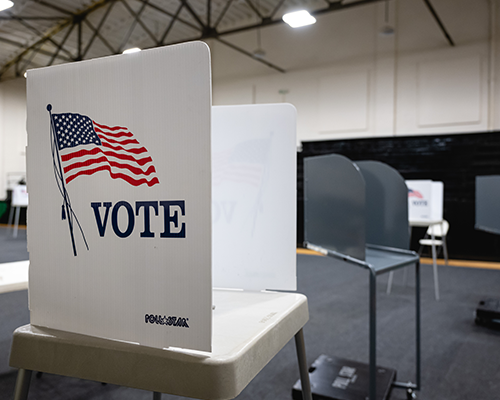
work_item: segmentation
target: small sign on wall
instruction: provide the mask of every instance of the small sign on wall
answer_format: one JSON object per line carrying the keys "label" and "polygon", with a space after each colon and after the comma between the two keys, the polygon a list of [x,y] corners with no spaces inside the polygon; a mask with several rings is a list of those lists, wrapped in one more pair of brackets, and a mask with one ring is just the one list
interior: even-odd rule
{"label": "small sign on wall", "polygon": [[89,335],[129,341],[160,348],[172,346],[211,351],[212,289],[211,264],[211,147],[210,132],[211,110],[210,58],[208,48],[204,43],[196,42],[29,71],[28,76],[28,121],[27,176],[30,205],[28,212],[28,242],[30,257],[30,307],[32,324]]}

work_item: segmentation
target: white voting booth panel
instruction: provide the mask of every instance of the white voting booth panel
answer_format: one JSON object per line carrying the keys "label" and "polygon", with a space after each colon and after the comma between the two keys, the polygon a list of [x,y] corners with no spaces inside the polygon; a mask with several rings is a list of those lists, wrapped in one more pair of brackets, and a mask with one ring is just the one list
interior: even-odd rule
{"label": "white voting booth panel", "polygon": [[296,118],[296,109],[290,104],[221,106],[212,108],[212,124],[213,270],[214,287],[226,287],[254,290],[273,289],[292,290],[296,289]]}
{"label": "white voting booth panel", "polygon": [[443,220],[443,183],[430,180],[405,180],[408,188],[408,202],[409,220],[412,222],[438,222]]}
{"label": "white voting booth panel", "polygon": [[26,185],[17,185],[13,188],[12,195],[12,200],[11,205],[15,207],[27,207],[28,205],[28,194]]}
{"label": "white voting booth panel", "polygon": [[208,48],[204,43],[196,42],[105,58],[28,71],[28,118],[27,179],[30,201],[28,220],[28,249],[30,254],[29,289],[32,324],[89,335],[135,342],[156,348],[172,346],[211,351],[212,293],[211,258],[211,147],[210,143],[211,97],[210,57]]}
{"label": "white voting booth panel", "polygon": [[31,324],[74,333],[133,342],[152,347],[175,347],[205,351],[211,351],[213,307],[212,287],[255,290],[274,289],[295,290],[296,284],[295,233],[296,199],[296,112],[293,106],[285,104],[220,107],[211,108],[210,65],[208,48],[203,43],[191,43],[37,70],[28,72],[28,187],[30,195],[28,234]]}

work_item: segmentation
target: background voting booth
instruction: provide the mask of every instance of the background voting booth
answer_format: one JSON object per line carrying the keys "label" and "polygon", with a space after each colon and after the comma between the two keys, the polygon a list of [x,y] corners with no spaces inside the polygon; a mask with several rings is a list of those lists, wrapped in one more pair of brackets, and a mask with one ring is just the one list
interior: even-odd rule
{"label": "background voting booth", "polygon": [[[498,235],[500,234],[500,175],[492,175],[488,176],[476,176],[475,209],[475,228],[479,230]],[[480,301],[475,313],[475,320],[476,324],[498,329],[500,320],[500,298],[485,298]]]}
{"label": "background voting booth", "polygon": [[443,219],[443,183],[429,180],[405,180],[406,184],[408,187],[408,207],[410,226],[428,226],[436,223],[440,223]]}
{"label": "background voting booth", "polygon": [[[347,263],[368,270],[370,286],[369,295],[369,364],[322,355],[315,361],[311,375],[312,394],[325,398],[344,400],[364,399],[368,396],[370,400],[388,398],[391,387],[405,388],[409,394],[420,388],[420,287],[419,258],[416,253],[408,250],[409,244],[407,188],[403,179],[393,168],[379,162],[363,161],[355,164],[345,157],[333,154],[324,156],[304,158],[305,190],[305,245],[310,249],[318,251],[333,258],[335,263]],[[416,384],[395,381],[396,371],[387,367],[379,368],[376,363],[376,281],[378,275],[412,264],[416,265]],[[299,394],[300,384],[295,386],[295,394]]]}
{"label": "background voting booth", "polygon": [[9,365],[20,369],[14,398],[26,399],[32,370],[128,386],[153,391],[158,399],[161,393],[208,399],[234,398],[294,335],[296,341],[301,377],[307,389],[308,379],[302,329],[308,318],[307,298],[301,294],[269,292],[265,289],[296,290],[295,229],[296,204],[295,109],[289,104],[211,108],[210,61],[207,45],[197,42],[30,71],[28,75],[28,186],[30,195],[28,249],[30,253],[29,284],[31,323],[15,331]]}
{"label": "background voting booth", "polygon": [[477,229],[496,234],[500,234],[500,175],[493,175],[489,176],[476,176],[476,192],[475,199],[476,203],[475,214],[475,228]]}
{"label": "background voting booth", "polygon": [[[435,298],[439,301],[439,284],[437,264],[437,253],[436,246],[439,244],[443,246],[446,263],[448,262],[446,243],[446,234],[448,227],[448,223],[443,220],[443,196],[444,187],[443,182],[437,182],[429,180],[405,180],[408,187],[408,205],[410,226],[423,227],[428,227],[427,233],[425,238],[419,241],[421,245],[430,246],[433,260],[433,268],[435,292]],[[442,240],[437,241],[436,236],[442,237]]]}
{"label": "background voting booth", "polygon": [[19,222],[20,214],[20,208],[28,206],[28,194],[26,185],[19,184],[13,187],[12,193],[11,206],[9,215],[8,224],[10,227],[14,219],[13,233],[13,237],[17,237],[18,231]]}

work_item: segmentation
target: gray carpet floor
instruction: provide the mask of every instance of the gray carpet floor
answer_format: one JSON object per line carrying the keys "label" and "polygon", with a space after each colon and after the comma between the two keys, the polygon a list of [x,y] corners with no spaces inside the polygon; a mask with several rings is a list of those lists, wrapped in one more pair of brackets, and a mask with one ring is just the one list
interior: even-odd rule
{"label": "gray carpet floor", "polygon": [[27,260],[29,257],[27,250],[27,240],[26,229],[22,228],[18,229],[18,233],[16,238],[13,237],[13,229],[9,228],[5,225],[0,225],[0,263]]}
{"label": "gray carpet floor", "polygon": [[[434,301],[432,269],[430,265],[421,265],[422,285],[422,389],[418,394],[419,399],[433,400],[500,399],[500,332],[475,325],[473,314],[478,302],[485,297],[500,297],[500,271],[440,266],[441,301]],[[309,365],[321,354],[331,355],[366,362],[368,358],[368,278],[366,270],[348,265],[336,263],[325,257],[297,255],[298,291],[307,295],[309,303],[310,319],[304,330]],[[403,286],[403,271],[396,271],[392,295],[385,294],[387,274],[378,278],[377,312],[378,320],[378,365],[395,368],[401,381],[415,380],[415,348],[414,277],[411,273],[408,285]],[[144,391],[76,379],[45,374],[32,380],[29,399],[51,400],[66,399],[108,400],[153,399],[152,394]],[[293,340],[276,356],[236,399],[291,399],[291,389],[298,376],[295,348]],[[0,294],[0,400],[12,398],[16,371],[8,366],[12,330],[29,322],[27,291]],[[403,390],[394,389],[390,398],[394,400],[406,399]],[[162,395],[164,399],[183,399],[175,396]],[[2,257],[4,251],[0,246]]]}

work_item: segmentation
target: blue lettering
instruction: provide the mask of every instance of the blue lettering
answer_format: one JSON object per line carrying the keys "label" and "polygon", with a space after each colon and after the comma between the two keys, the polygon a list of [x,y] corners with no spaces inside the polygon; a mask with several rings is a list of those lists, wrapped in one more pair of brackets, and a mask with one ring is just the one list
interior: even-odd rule
{"label": "blue lettering", "polygon": [[[112,212],[112,225],[114,233],[119,237],[124,238],[128,237],[132,232],[134,228],[135,223],[135,219],[134,212],[131,205],[125,201],[119,201],[114,205]],[[128,218],[128,222],[127,229],[123,232],[119,230],[118,223],[118,212],[121,207],[125,207],[127,211]]]}
{"label": "blue lettering", "polygon": [[105,233],[108,218],[109,214],[109,210],[112,204],[111,202],[104,202],[103,206],[107,209],[105,211],[104,222],[102,222],[101,216],[99,211],[99,207],[100,209],[102,203],[98,202],[93,202],[92,201],[91,206],[93,209],[95,218],[99,233],[100,236],[103,237]]}
{"label": "blue lettering", "polygon": [[[142,208],[143,209],[144,223],[144,228],[140,235],[141,238],[154,238],[156,233],[151,230],[152,207],[155,216],[159,216],[159,206],[163,207],[163,216],[164,228],[160,235],[161,238],[186,238],[186,227],[181,218],[185,216],[185,201],[181,200],[173,200],[171,201],[139,201],[135,202],[135,214],[133,205],[125,201],[119,201],[113,205],[112,202],[92,202],[91,204],[100,238],[105,236],[110,209],[111,209],[111,223],[114,234],[121,238],[127,238],[133,233],[135,226],[135,218],[139,217]],[[124,219],[126,226],[121,225],[121,230],[118,221],[118,215],[122,206],[126,212],[122,218],[122,223]],[[105,209],[104,216],[100,210],[103,205]]]}
{"label": "blue lettering", "polygon": [[140,233],[140,237],[154,237],[155,235],[150,229],[150,208],[153,208],[157,217],[158,213],[158,201],[137,201],[136,204],[136,214],[138,217],[141,206],[144,208],[144,231]]}
{"label": "blue lettering", "polygon": [[[185,223],[183,223],[179,229],[179,211],[183,217],[185,214],[185,201],[178,201],[160,201],[160,206],[162,206],[164,210],[164,232],[160,233],[160,237],[169,237],[186,238]],[[176,232],[172,232],[172,227],[180,230]]]}

